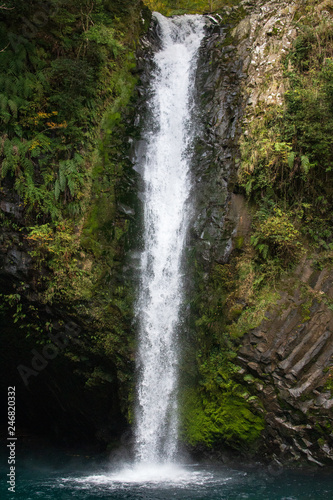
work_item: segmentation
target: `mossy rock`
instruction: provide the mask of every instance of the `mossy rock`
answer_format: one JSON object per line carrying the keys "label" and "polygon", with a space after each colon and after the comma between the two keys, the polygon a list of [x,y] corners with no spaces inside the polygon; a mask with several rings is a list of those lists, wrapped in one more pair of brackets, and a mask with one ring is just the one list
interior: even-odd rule
{"label": "mossy rock", "polygon": [[233,394],[220,394],[220,398],[216,399],[205,400],[195,389],[189,389],[186,393],[182,410],[182,422],[183,426],[182,433],[184,441],[193,446],[202,444],[210,448],[216,448],[219,444],[224,443],[229,445],[237,449],[244,448],[250,448],[259,437],[264,428],[264,419],[262,415],[258,415],[253,412],[250,404],[245,399]]}

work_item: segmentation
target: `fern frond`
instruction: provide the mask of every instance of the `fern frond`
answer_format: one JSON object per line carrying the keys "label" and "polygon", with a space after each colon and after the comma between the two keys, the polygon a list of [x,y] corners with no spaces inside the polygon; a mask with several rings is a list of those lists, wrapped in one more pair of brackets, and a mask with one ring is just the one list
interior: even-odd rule
{"label": "fern frond", "polygon": [[288,162],[288,166],[291,170],[293,168],[294,164],[295,156],[296,158],[296,153],[292,151],[288,153],[287,158]]}
{"label": "fern frond", "polygon": [[54,193],[56,201],[57,200],[59,199],[60,191],[60,187],[58,178],[55,182],[54,189]]}
{"label": "fern frond", "polygon": [[310,163],[309,159],[306,155],[302,155],[301,158],[301,165],[304,172],[307,175],[309,171],[311,166]]}
{"label": "fern frond", "polygon": [[6,111],[8,102],[7,96],[4,94],[0,94],[0,107],[1,111]]}
{"label": "fern frond", "polygon": [[75,193],[75,189],[76,187],[75,182],[73,178],[68,178],[67,181],[68,187],[70,191],[71,196],[74,197]]}
{"label": "fern frond", "polygon": [[59,187],[61,191],[64,191],[66,187],[66,176],[63,168],[60,167],[59,172]]}
{"label": "fern frond", "polygon": [[9,101],[8,99],[8,106],[12,114],[15,118],[17,117],[18,107],[17,102],[13,101],[15,100],[10,99]]}

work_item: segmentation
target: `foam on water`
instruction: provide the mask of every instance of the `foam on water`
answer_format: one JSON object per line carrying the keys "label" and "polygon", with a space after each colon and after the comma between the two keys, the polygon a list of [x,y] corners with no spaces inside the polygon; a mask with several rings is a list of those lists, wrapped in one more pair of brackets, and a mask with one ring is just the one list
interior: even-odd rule
{"label": "foam on water", "polygon": [[[138,464],[128,465],[118,470],[102,474],[95,474],[83,477],[62,479],[64,482],[69,481],[88,486],[91,485],[106,485],[115,489],[130,486],[144,486],[145,488],[166,487],[188,488],[190,486],[194,486],[198,487],[216,483],[216,479],[212,473],[206,470],[172,464],[157,465],[144,463],[146,464]],[[219,484],[223,484],[233,478],[231,477],[230,472],[223,477],[219,476]]]}

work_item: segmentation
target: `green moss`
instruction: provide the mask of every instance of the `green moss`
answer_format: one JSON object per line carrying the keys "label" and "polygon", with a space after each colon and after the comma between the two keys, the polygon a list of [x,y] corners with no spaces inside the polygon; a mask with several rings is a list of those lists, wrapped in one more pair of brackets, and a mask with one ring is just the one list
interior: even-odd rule
{"label": "green moss", "polygon": [[325,384],[325,389],[329,390],[331,392],[332,398],[333,396],[333,367],[327,367],[328,377]]}
{"label": "green moss", "polygon": [[234,238],[234,245],[235,249],[239,250],[243,248],[244,244],[244,236],[238,236]]}
{"label": "green moss", "polygon": [[[195,299],[196,314],[198,318],[195,324],[196,332],[196,351],[197,373],[188,378],[181,399],[182,439],[194,446],[200,444],[215,449],[223,443],[235,448],[250,448],[259,437],[264,425],[264,417],[260,409],[261,405],[256,393],[255,384],[250,384],[239,375],[240,368],[234,362],[238,348],[237,339],[261,322],[269,305],[276,300],[277,295],[267,288],[263,290],[258,304],[250,308],[236,302],[241,295],[239,287],[253,287],[252,267],[247,254],[234,254],[234,258],[226,265],[214,264],[206,280],[201,282],[200,292]],[[249,270],[251,271],[251,278],[248,282]]]}
{"label": "green moss", "polygon": [[182,404],[182,423],[183,421],[182,433],[183,439],[192,445],[204,444],[208,447],[212,447],[222,443],[237,448],[243,448],[248,446],[258,439],[264,427],[264,420],[262,416],[256,414],[252,411],[251,406],[242,398],[236,395],[226,394],[221,391],[217,398],[213,400],[207,399],[207,396],[199,393],[194,389],[187,391]]}
{"label": "green moss", "polygon": [[214,441],[211,428],[211,423],[209,418],[204,411],[201,399],[195,389],[189,389],[183,397],[180,405],[181,411],[181,420],[182,424],[181,433],[182,439],[189,444],[194,445],[201,443],[211,446]]}
{"label": "green moss", "polygon": [[260,292],[261,293],[256,292],[251,301],[255,304],[251,307],[244,308],[238,318],[225,328],[226,330],[232,338],[241,338],[244,334],[249,332],[260,325],[265,318],[265,315],[270,306],[276,303],[280,296],[278,292],[272,290],[270,286],[265,286]]}
{"label": "green moss", "polygon": [[229,310],[228,315],[228,320],[232,321],[236,321],[240,316],[242,314],[243,308],[242,306],[236,305]]}

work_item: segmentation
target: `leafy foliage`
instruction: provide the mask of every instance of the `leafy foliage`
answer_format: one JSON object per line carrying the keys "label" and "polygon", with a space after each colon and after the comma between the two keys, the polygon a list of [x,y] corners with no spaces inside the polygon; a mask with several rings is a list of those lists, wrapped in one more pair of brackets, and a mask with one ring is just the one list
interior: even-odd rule
{"label": "leafy foliage", "polygon": [[234,5],[240,2],[237,0],[144,0],[144,2],[151,10],[160,12],[165,15],[187,14],[204,13],[213,12],[218,10],[227,5]]}
{"label": "leafy foliage", "polygon": [[264,259],[268,259],[268,255],[279,258],[284,265],[297,261],[302,253],[303,247],[300,241],[300,234],[288,217],[288,215],[275,207],[273,215],[258,222],[255,232],[251,235],[251,243],[262,256]]}
{"label": "leafy foliage", "polygon": [[[313,10],[302,17],[302,24],[298,24],[299,34],[290,53],[285,58],[285,85],[287,89],[285,96],[285,107],[271,105],[265,107],[257,105],[256,114],[249,125],[247,135],[241,142],[242,163],[239,173],[239,184],[245,191],[249,199],[259,203],[273,204],[290,213],[291,223],[295,224],[296,219],[302,226],[302,232],[326,249],[331,248],[333,232],[331,216],[333,193],[332,177],[333,149],[331,135],[333,123],[332,89],[333,67],[332,61],[333,49],[333,29],[330,23]],[[268,255],[268,248],[262,240],[262,236],[258,239],[257,234],[252,241],[261,253]]]}
{"label": "leafy foliage", "polygon": [[[119,406],[126,413],[133,370],[132,311],[132,290],[121,271],[131,218],[120,211],[117,205],[132,193],[135,184],[129,159],[128,131],[136,78],[132,73],[135,63],[134,51],[139,37],[147,27],[150,18],[140,1],[114,0],[50,0],[46,4],[16,0],[13,11],[1,12],[0,33],[0,47],[7,47],[0,55],[0,189],[10,202],[19,207],[20,215],[18,220],[11,214],[1,214],[1,223],[7,247],[16,243],[31,255],[34,273],[26,279],[30,284],[16,283],[4,295],[5,323],[16,321],[23,337],[41,345],[49,342],[47,335],[55,321],[54,315],[74,317],[82,325],[81,346],[73,344],[63,355],[78,367],[81,379],[87,382],[87,387],[100,387],[109,383],[116,402],[114,411],[119,415]],[[20,299],[12,299],[20,293]],[[118,396],[118,387],[123,388]]]}
{"label": "leafy foliage", "polygon": [[105,109],[123,91],[112,84],[118,71],[131,68],[132,62],[131,50],[136,37],[131,28],[126,35],[122,32],[121,16],[129,17],[139,3],[105,4],[100,0],[79,2],[75,0],[53,0],[48,7],[35,7],[30,3],[17,2],[14,9],[5,11],[0,27],[0,44],[8,47],[0,55],[0,110],[2,141],[0,152],[2,184],[11,178],[18,195],[23,199],[30,216],[55,221],[64,216],[82,216],[84,212],[82,187],[89,185],[92,173],[85,155],[94,148],[99,135],[98,129]]}

